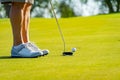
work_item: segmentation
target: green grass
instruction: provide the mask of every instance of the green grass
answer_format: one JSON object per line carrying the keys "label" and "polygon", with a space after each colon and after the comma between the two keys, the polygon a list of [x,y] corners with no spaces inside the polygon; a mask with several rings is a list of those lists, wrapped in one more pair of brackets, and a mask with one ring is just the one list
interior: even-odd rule
{"label": "green grass", "polygon": [[45,57],[33,58],[17,58],[19,59],[13,58],[7,58],[3,56],[10,56],[10,51],[12,44],[12,34],[9,20],[7,19],[0,19],[0,79],[3,80],[120,80],[120,14],[113,14],[111,15],[104,15],[88,17],[67,18],[59,19],[62,31],[63,31],[67,46],[66,47],[66,51],[70,51],[72,47],[76,47],[77,48],[77,52],[72,56],[60,56],[62,55],[63,45],[54,19],[32,18],[31,20],[30,33],[30,37],[31,41],[34,41],[40,48],[44,49],[48,49],[50,50],[50,54],[49,55]]}

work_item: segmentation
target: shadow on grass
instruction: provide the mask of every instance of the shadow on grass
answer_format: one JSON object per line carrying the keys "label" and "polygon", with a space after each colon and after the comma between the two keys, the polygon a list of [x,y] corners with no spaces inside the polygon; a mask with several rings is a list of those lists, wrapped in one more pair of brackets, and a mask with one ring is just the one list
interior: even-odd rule
{"label": "shadow on grass", "polygon": [[12,57],[8,56],[0,56],[0,59],[14,59]]}
{"label": "shadow on grass", "polygon": [[[0,59],[32,59],[30,58],[18,57],[5,56],[0,56]],[[35,58],[39,58],[37,57],[32,57]]]}

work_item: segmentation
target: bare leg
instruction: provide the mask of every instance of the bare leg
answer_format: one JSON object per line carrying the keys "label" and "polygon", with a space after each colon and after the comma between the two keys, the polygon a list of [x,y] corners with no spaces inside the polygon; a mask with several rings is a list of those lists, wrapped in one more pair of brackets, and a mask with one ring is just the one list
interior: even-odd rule
{"label": "bare leg", "polygon": [[24,8],[25,4],[23,3],[19,3],[16,2],[12,3],[12,5],[10,15],[10,19],[12,27],[13,34],[13,38],[14,42],[13,41],[13,46],[19,45],[20,44],[25,42],[23,42],[22,31],[23,23],[24,19],[23,21],[24,17],[24,14],[23,16],[24,10]]}
{"label": "bare leg", "polygon": [[24,43],[29,42],[29,30],[30,16],[30,12],[32,5],[27,3],[25,4],[24,13],[24,19],[23,24],[24,26],[22,28],[22,33],[23,41]]}
{"label": "bare leg", "polygon": [[[12,6],[10,15],[10,19],[12,27],[13,33],[13,41],[14,39],[13,46],[11,52],[11,56],[14,57],[25,57],[29,58],[30,57],[35,57],[42,56],[43,54],[43,52],[37,49],[36,50],[34,46],[29,46],[28,44],[24,44],[24,46],[22,43],[25,43],[29,41],[29,34],[28,30],[29,32],[28,26],[29,28],[30,14],[31,5],[26,3],[15,2],[11,4],[13,5]],[[23,45],[21,45],[18,44],[22,44]],[[19,46],[18,46],[16,45],[20,45]]]}

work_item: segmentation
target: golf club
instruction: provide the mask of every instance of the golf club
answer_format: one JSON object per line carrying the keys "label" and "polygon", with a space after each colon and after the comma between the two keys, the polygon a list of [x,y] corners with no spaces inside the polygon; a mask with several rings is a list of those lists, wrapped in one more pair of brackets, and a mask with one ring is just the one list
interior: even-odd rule
{"label": "golf club", "polygon": [[51,10],[53,13],[53,15],[56,21],[59,31],[60,35],[62,39],[64,49],[62,55],[63,53],[63,56],[69,55],[73,55],[73,52],[67,52],[65,51],[66,47],[66,45],[64,37],[59,23],[55,12],[54,9],[52,2],[52,0],[49,0],[51,6]]}

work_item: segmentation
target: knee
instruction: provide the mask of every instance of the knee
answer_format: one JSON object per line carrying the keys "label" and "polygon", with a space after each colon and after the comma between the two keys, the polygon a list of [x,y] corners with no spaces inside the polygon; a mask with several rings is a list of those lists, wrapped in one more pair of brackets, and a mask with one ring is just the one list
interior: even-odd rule
{"label": "knee", "polygon": [[32,4],[26,3],[25,4],[25,11],[30,11],[31,10]]}
{"label": "knee", "polygon": [[25,3],[15,2],[12,3],[12,8],[17,10],[21,10],[25,8],[24,7]]}

